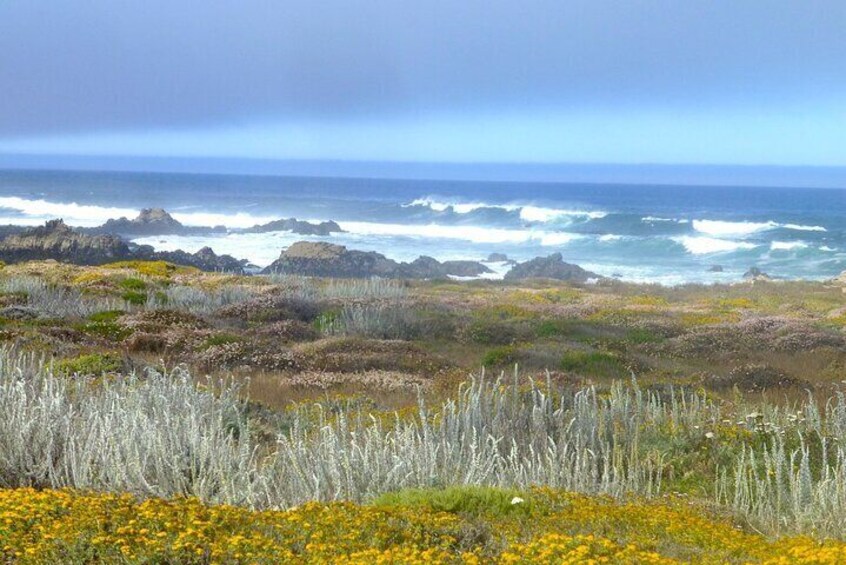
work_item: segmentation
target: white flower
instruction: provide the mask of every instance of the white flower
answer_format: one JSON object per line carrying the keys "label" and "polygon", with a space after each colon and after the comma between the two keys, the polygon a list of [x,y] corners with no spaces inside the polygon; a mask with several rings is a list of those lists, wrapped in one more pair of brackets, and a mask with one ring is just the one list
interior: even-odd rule
{"label": "white flower", "polygon": [[707,439],[713,439],[715,438],[715,434],[712,432],[708,432],[704,434]]}
{"label": "white flower", "polygon": [[513,505],[520,504],[524,502],[525,502],[523,498],[515,496],[516,497],[512,498],[511,503]]}

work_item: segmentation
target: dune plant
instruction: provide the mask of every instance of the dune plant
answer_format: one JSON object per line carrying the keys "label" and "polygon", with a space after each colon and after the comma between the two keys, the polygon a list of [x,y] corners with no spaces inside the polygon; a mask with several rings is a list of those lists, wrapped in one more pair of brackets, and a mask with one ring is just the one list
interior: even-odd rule
{"label": "dune plant", "polygon": [[28,276],[14,276],[4,279],[0,284],[0,292],[7,294],[18,294],[25,297],[27,305],[46,317],[59,318],[83,318],[99,312],[118,309],[123,306],[122,302],[113,299],[86,296],[77,289],[70,287],[63,287],[49,284],[40,278]]}

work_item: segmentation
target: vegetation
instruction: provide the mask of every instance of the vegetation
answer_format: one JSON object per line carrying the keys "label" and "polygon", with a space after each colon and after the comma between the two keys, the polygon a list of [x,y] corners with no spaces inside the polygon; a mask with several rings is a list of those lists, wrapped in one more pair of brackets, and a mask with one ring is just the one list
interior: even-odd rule
{"label": "vegetation", "polygon": [[26,264],[7,266],[0,273],[0,489],[0,558],[4,562],[452,562],[485,563],[584,562],[838,562],[846,557],[841,524],[846,512],[846,398],[841,387],[846,370],[843,286],[818,283],[761,283],[716,287],[666,288],[615,283],[580,287],[554,283],[345,281],[211,274],[155,262],[96,267]]}

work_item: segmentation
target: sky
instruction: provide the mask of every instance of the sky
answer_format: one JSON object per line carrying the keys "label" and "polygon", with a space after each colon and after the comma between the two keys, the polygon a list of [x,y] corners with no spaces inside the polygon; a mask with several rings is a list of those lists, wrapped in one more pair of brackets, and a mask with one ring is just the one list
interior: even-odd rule
{"label": "sky", "polygon": [[842,0],[663,0],[508,0],[215,0],[3,0],[0,4],[0,154],[213,158],[370,160],[407,162],[622,163],[846,166],[846,3]]}

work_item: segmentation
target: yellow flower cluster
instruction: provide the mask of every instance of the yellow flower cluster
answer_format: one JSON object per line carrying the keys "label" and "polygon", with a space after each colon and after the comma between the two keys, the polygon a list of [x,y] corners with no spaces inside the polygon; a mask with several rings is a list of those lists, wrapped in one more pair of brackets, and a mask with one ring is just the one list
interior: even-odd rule
{"label": "yellow flower cluster", "polygon": [[616,502],[608,498],[580,495],[547,489],[533,489],[511,505],[450,511],[438,510],[419,499],[414,503],[370,505],[309,503],[287,511],[255,511],[229,506],[207,506],[194,499],[139,501],[130,495],[96,494],[65,490],[22,489],[0,490],[0,563],[29,564],[56,563],[314,563],[353,565],[454,563],[458,564],[601,563],[617,564],[724,563],[803,563],[830,564],[846,562],[846,544],[802,537],[773,540],[737,529],[730,521],[707,514],[703,509],[682,499]]}
{"label": "yellow flower cluster", "polygon": [[549,533],[541,536],[525,544],[517,544],[502,554],[499,561],[504,565],[547,563],[554,563],[564,565],[577,564],[624,563],[653,564],[665,565],[680,563],[676,560],[664,557],[653,551],[643,551],[633,544],[622,546],[610,540],[592,535],[569,536],[555,533]]}

